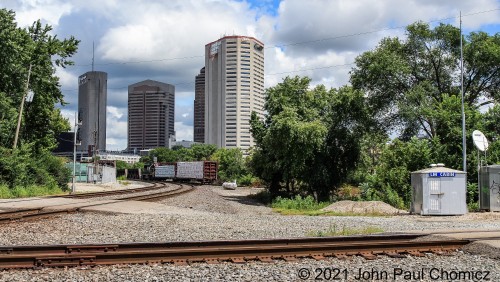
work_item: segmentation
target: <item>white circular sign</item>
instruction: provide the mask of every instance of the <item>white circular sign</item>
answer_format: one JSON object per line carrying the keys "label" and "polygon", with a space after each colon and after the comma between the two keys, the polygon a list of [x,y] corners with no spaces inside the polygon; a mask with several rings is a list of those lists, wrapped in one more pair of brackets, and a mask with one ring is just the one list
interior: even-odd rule
{"label": "white circular sign", "polygon": [[478,150],[482,151],[486,151],[488,148],[488,141],[484,134],[480,131],[478,130],[474,130],[472,136],[474,144],[477,148]]}

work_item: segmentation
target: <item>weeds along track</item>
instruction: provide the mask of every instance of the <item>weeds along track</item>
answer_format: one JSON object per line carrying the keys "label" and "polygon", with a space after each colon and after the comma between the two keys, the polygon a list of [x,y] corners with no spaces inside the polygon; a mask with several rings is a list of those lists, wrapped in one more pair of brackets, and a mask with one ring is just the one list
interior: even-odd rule
{"label": "weeds along track", "polygon": [[367,259],[375,259],[380,255],[389,256],[397,258],[405,257],[409,255],[422,256],[426,253],[436,253],[441,254],[455,251],[470,242],[466,240],[424,241],[413,240],[421,235],[411,235],[384,235],[308,238],[277,239],[179,242],[75,245],[19,246],[8,246],[0,247],[0,269],[23,268],[58,267],[86,266],[120,264],[151,263],[170,263],[182,265],[196,262],[215,263],[227,262],[242,263],[253,261],[272,262],[276,260],[294,261],[301,258],[313,258],[319,260],[329,257],[345,258],[349,256],[362,256]]}
{"label": "weeds along track", "polygon": [[[0,223],[10,222],[16,220],[28,219],[46,217],[59,214],[78,212],[83,208],[106,205],[114,202],[127,200],[144,201],[154,201],[169,197],[173,197],[194,190],[194,186],[190,184],[183,184],[159,182],[142,188],[120,190],[78,194],[59,196],[54,196],[49,198],[68,198],[85,199],[109,196],[126,195],[126,196],[103,202],[97,203],[92,200],[89,201],[76,203],[77,207],[66,207],[73,205],[68,203],[55,205],[49,205],[41,207],[21,209],[0,212]],[[156,190],[162,190],[173,185],[177,186],[175,188],[157,192],[153,192]],[[150,192],[152,193],[142,194],[145,192]],[[132,195],[134,194],[141,194],[139,195]]]}

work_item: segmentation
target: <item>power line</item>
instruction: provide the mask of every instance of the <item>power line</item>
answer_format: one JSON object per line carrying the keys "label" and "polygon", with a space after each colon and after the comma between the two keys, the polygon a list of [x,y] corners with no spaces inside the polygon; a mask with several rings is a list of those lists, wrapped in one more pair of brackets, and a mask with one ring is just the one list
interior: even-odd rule
{"label": "power line", "polygon": [[[403,29],[407,27],[407,25],[404,26],[392,27],[362,32],[355,33],[336,36],[304,41],[285,44],[277,44],[266,47],[264,49],[280,48],[322,42],[340,39],[365,35],[386,31],[392,30]],[[195,56],[189,56],[168,58],[147,60],[131,61],[94,64],[99,66],[118,65],[149,63],[167,61],[182,60],[200,58],[204,58],[206,55],[199,55]],[[496,8],[462,15],[462,18],[465,17],[492,12],[500,10],[500,8]],[[440,22],[459,18],[459,15],[454,17],[443,18],[429,21],[425,22],[427,23]],[[75,64],[71,66],[90,66],[93,64]]]}
{"label": "power line", "polygon": [[[356,64],[353,62],[349,63],[334,65],[319,67],[303,69],[301,69],[290,71],[284,72],[272,73],[264,75],[265,76],[282,75],[280,74],[296,73],[306,71],[316,70],[321,69],[325,69],[338,67],[342,67]],[[183,82],[173,83],[168,83],[175,86],[184,85],[195,84],[195,82],[193,81],[187,81]],[[127,87],[123,87],[107,88],[108,89],[117,90],[129,88]],[[63,89],[60,91],[76,91],[79,89]]]}
{"label": "power line", "polygon": [[[358,36],[370,34],[379,32],[383,31],[401,29],[408,27],[406,26],[399,26],[397,27],[387,28],[376,30],[356,33],[338,36],[319,39],[285,44],[274,45],[266,47],[265,49],[278,48],[301,45],[311,43],[315,43],[338,39]],[[98,65],[104,66],[109,65],[119,65],[139,63],[147,63],[165,61],[181,60],[186,59],[201,58],[205,56],[190,56],[171,58],[152,60],[133,61],[125,62],[108,63],[100,64],[95,64]],[[291,71],[266,74],[263,76],[269,76],[301,72],[322,69],[326,69],[338,67],[347,66],[355,64],[354,62],[342,64],[320,67],[301,69]],[[496,8],[462,15],[464,17],[487,13],[500,10],[500,8]],[[456,19],[460,17],[450,17],[429,21],[426,23],[440,22],[448,20]],[[195,84],[195,81],[185,81],[187,82],[170,83],[175,86]],[[129,87],[128,86],[124,87],[107,88],[113,90],[117,90],[126,89]],[[76,91],[79,89],[63,89],[61,91]],[[78,66],[90,66],[88,65],[75,65]]]}

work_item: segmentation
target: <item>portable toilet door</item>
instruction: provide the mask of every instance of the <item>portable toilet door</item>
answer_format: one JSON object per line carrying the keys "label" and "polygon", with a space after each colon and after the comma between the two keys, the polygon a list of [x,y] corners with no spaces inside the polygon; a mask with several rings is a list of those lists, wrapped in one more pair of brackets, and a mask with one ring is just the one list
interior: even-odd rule
{"label": "portable toilet door", "polygon": [[441,191],[441,178],[437,177],[428,177],[427,185],[428,193],[428,202],[427,200],[428,205],[426,214],[441,214],[442,202],[442,198],[443,194]]}

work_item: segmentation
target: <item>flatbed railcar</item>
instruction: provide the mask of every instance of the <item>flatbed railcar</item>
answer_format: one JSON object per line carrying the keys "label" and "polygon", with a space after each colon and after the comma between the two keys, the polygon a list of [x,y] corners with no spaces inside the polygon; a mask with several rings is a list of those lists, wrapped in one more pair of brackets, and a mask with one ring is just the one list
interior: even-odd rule
{"label": "flatbed railcar", "polygon": [[154,180],[162,180],[185,181],[193,181],[200,182],[204,184],[212,184],[216,182],[218,178],[218,163],[213,161],[195,161],[193,162],[184,162],[162,163],[155,163],[149,167],[149,173],[144,174],[145,179]]}

